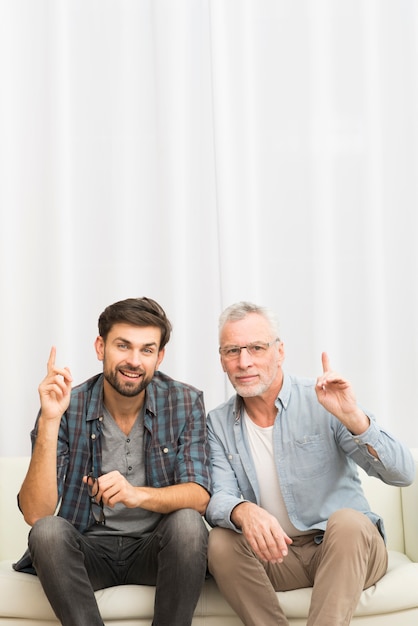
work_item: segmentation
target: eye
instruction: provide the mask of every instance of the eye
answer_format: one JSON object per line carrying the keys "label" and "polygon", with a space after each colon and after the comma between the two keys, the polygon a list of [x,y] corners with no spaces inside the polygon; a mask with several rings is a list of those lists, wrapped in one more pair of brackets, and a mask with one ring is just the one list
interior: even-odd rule
{"label": "eye", "polygon": [[248,345],[247,349],[250,354],[256,357],[260,357],[263,356],[266,351],[268,347],[268,344],[265,344],[262,343],[258,344],[252,344]]}
{"label": "eye", "polygon": [[125,350],[126,350],[128,346],[126,345],[128,344],[122,343],[118,343],[117,345],[118,349]]}
{"label": "eye", "polygon": [[149,343],[151,344],[144,344],[141,348],[141,353],[146,356],[149,356],[154,355],[158,352],[158,348],[157,344],[153,343]]}
{"label": "eye", "polygon": [[225,349],[225,352],[226,356],[236,356],[240,354],[241,349],[238,347],[232,347]]}

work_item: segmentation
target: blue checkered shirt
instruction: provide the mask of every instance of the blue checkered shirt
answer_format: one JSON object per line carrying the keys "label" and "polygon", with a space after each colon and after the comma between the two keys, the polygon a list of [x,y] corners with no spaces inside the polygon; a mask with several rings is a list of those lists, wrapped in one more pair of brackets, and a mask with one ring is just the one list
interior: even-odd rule
{"label": "blue checkered shirt", "polygon": [[[178,382],[160,372],[156,372],[146,389],[144,419],[144,450],[146,485],[153,487],[163,487],[181,483],[195,482],[210,492],[210,484],[205,412],[202,392],[189,385]],[[101,473],[101,436],[103,420],[103,374],[99,374],[72,389],[70,405],[61,420],[58,440],[57,461],[57,474],[59,501],[58,514],[72,523],[81,533],[94,522],[86,487],[82,480],[83,476],[91,472],[98,477]],[[15,569],[30,571],[30,560],[25,558],[15,565]],[[38,418],[31,433],[32,449],[36,444]]]}

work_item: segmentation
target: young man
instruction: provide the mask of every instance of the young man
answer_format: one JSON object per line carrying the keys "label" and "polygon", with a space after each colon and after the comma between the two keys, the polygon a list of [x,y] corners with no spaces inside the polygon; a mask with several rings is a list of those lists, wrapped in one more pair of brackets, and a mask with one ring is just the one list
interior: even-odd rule
{"label": "young man", "polygon": [[19,505],[27,522],[32,526],[29,536],[29,551],[15,566],[16,570],[36,571],[53,609],[64,626],[103,626],[93,590],[120,584],[157,585],[153,626],[189,626],[203,585],[206,569],[207,530],[202,520],[209,498],[208,455],[203,394],[193,387],[177,382],[158,371],[171,331],[171,325],[162,308],[150,298],[123,300],[107,307],[99,319],[99,334],[94,345],[98,359],[103,362],[103,372],[73,389],[70,370],[55,365],[55,347],[51,350],[46,377],[39,386],[41,408],[32,434],[33,450],[29,469],[19,494]]}
{"label": "young man", "polygon": [[220,346],[221,364],[238,394],[209,414],[208,421],[213,493],[206,514],[208,522],[215,527],[209,534],[208,558],[209,568],[221,591],[246,626],[285,626],[288,622],[277,600],[276,591],[313,586],[308,626],[341,626],[349,623],[362,591],[382,577],[388,568],[382,520],[370,510],[361,488],[356,463],[368,473],[394,485],[409,485],[414,477],[413,459],[408,449],[380,428],[371,416],[357,405],[350,383],[330,369],[327,355],[323,354],[323,372],[316,381],[292,377],[283,372],[284,350],[274,315],[265,308],[242,302],[229,307],[220,317]]}

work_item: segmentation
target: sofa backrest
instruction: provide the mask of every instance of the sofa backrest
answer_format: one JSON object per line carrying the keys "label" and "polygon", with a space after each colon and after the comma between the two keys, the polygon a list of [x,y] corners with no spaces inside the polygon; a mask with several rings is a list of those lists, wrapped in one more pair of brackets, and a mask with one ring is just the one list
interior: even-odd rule
{"label": "sofa backrest", "polygon": [[[29,464],[29,457],[1,457],[0,462],[0,559],[18,559],[27,547],[27,537],[30,527],[25,523],[17,505],[16,497],[23,480]],[[402,507],[402,498],[409,508],[418,508],[418,479],[413,486],[403,489],[386,485],[379,480],[368,476],[361,470],[359,470],[366,496],[373,511],[377,513],[383,517],[387,535],[389,549],[404,551],[404,529]],[[418,561],[418,528],[407,527],[407,534],[409,538],[411,557]],[[418,466],[418,451],[413,451]]]}
{"label": "sofa backrest", "polygon": [[388,549],[403,552],[405,548],[404,539],[402,505],[402,499],[401,488],[387,485],[380,480],[376,478],[368,476],[360,467],[359,472],[363,488],[371,510],[382,517],[387,538],[387,545]]}
{"label": "sofa backrest", "polygon": [[418,448],[412,449],[411,451],[415,459],[416,471],[415,481],[409,486],[401,489],[402,499],[402,507],[404,523],[405,552],[409,558],[415,562],[418,562]]}

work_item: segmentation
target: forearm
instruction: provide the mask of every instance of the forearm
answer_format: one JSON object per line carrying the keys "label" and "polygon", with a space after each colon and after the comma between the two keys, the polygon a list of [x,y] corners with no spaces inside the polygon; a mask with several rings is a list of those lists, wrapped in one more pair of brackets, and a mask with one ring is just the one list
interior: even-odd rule
{"label": "forearm", "polygon": [[137,506],[147,510],[164,514],[170,513],[179,509],[188,508],[197,510],[200,514],[204,515],[209,499],[209,494],[204,488],[196,483],[189,482],[160,488],[146,487],[136,487],[138,501]]}
{"label": "forearm", "polygon": [[29,468],[19,493],[19,505],[26,522],[32,526],[38,519],[54,513],[58,502],[57,475],[57,446],[59,423],[44,422],[41,415],[38,424],[38,432]]}

